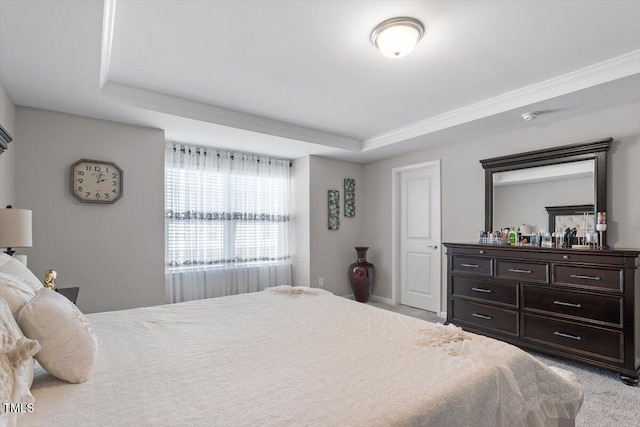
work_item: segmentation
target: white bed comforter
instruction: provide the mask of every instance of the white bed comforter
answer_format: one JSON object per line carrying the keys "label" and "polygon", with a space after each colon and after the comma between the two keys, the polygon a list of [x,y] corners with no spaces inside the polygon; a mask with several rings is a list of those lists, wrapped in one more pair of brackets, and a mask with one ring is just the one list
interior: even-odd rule
{"label": "white bed comforter", "polygon": [[58,426],[306,426],[480,426],[557,425],[556,417],[574,418],[582,402],[582,389],[573,376],[549,368],[516,347],[488,338],[446,328],[321,292],[310,294],[285,287],[259,293],[89,315],[99,341],[98,358],[91,378],[84,384],[67,384],[39,371],[34,382],[35,412],[21,415],[19,425]]}

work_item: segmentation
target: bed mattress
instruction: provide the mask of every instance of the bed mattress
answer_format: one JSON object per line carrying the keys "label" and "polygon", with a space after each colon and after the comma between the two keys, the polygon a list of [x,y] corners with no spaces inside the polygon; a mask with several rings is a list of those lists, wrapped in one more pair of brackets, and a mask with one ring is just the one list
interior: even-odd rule
{"label": "bed mattress", "polygon": [[34,412],[20,415],[19,426],[415,426],[482,426],[557,425],[557,418],[575,418],[582,401],[582,390],[575,377],[547,367],[521,350],[506,343],[386,311],[317,290],[307,291],[282,286],[258,293],[129,310],[88,315],[99,341],[98,357],[91,378],[83,384],[65,384],[38,368],[32,389],[35,399]]}

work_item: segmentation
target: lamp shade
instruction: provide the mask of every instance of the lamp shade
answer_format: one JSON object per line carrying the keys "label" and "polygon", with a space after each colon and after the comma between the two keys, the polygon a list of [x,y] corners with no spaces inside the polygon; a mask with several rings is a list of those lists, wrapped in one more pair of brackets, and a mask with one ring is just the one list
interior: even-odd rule
{"label": "lamp shade", "polygon": [[0,248],[32,247],[32,210],[18,209],[6,208],[8,209],[0,209]]}

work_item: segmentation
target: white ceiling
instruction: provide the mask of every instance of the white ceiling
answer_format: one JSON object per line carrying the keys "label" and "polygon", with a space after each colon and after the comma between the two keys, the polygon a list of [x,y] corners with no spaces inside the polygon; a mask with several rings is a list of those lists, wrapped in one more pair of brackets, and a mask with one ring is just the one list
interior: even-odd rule
{"label": "white ceiling", "polygon": [[[448,1],[172,1],[168,0],[40,1],[0,0],[0,79],[16,104],[60,111],[164,129],[168,139],[292,158],[312,153],[364,162],[435,144],[463,139],[471,135],[527,125],[518,117],[527,110],[550,111],[548,117],[574,114],[580,111],[640,99],[640,1]],[[411,55],[395,60],[383,57],[369,41],[369,33],[380,22],[393,16],[412,16],[425,23],[426,35]]]}

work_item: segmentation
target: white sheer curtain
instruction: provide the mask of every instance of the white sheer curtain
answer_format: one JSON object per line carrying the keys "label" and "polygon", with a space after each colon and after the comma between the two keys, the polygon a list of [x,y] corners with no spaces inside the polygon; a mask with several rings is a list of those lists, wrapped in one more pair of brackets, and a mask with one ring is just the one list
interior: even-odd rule
{"label": "white sheer curtain", "polygon": [[232,153],[167,142],[165,153],[165,227],[166,291],[168,303],[259,291],[269,287],[291,283],[291,262],[288,245],[289,220],[289,162],[240,153]]}

